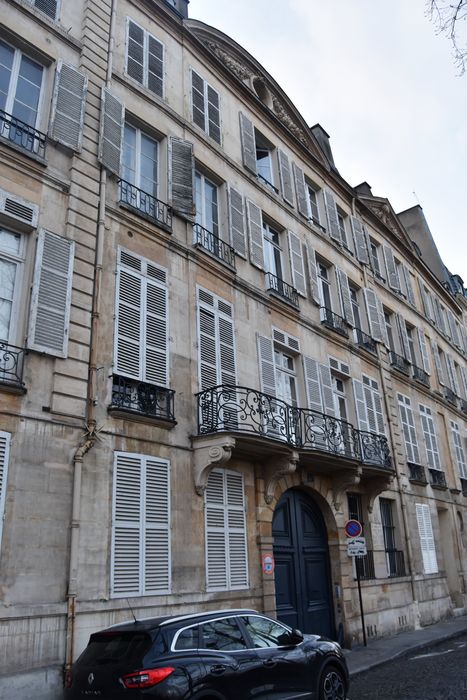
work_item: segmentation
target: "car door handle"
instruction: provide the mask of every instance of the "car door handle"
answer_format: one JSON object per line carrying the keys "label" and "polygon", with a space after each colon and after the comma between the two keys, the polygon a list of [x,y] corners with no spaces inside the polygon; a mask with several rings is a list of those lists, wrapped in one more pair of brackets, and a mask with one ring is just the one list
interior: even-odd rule
{"label": "car door handle", "polygon": [[214,665],[210,667],[210,672],[214,675],[220,675],[224,673],[227,669],[226,665],[221,664],[217,664],[219,665]]}
{"label": "car door handle", "polygon": [[267,659],[263,661],[263,665],[268,668],[272,668],[276,666],[277,665],[277,661],[273,659]]}

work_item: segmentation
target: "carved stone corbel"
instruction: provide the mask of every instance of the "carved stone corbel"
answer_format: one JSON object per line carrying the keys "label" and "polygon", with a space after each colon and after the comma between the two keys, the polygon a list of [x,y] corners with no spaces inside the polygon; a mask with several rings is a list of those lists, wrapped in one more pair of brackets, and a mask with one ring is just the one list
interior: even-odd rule
{"label": "carved stone corbel", "polygon": [[197,440],[194,444],[194,480],[196,493],[200,496],[204,494],[209,476],[212,469],[216,467],[221,467],[229,461],[236,443],[234,438],[229,436],[219,436],[215,435]]}
{"label": "carved stone corbel", "polygon": [[346,491],[350,487],[354,487],[359,484],[362,472],[362,467],[357,467],[353,469],[346,470],[335,475],[333,475],[333,484],[332,488],[333,494],[333,505],[336,512],[340,512],[341,508],[342,500]]}
{"label": "carved stone corbel", "polygon": [[371,515],[373,511],[374,503],[377,496],[384,491],[390,488],[394,479],[394,475],[390,474],[364,480],[365,492],[367,496],[368,511]]}
{"label": "carved stone corbel", "polygon": [[292,473],[296,471],[297,465],[300,457],[296,451],[291,450],[289,453],[270,458],[263,468],[265,488],[265,492],[264,496],[267,504],[271,503],[273,499],[278,480],[282,477]]}

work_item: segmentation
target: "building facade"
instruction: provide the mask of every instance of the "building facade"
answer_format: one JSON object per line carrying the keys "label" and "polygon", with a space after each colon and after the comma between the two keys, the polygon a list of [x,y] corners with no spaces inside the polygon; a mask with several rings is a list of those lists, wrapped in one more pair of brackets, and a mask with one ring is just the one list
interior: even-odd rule
{"label": "building facade", "polygon": [[[186,0],[76,0],[1,0],[0,52],[0,331],[0,698],[15,688],[19,697],[60,697],[63,670],[81,651],[92,631],[131,617],[130,606],[137,617],[236,606],[256,607],[306,631],[318,631],[352,645],[362,640],[356,576],[361,578],[367,636],[384,636],[465,612],[467,571],[467,371],[467,301],[462,279],[445,270],[419,206],[397,215],[386,198],[375,196],[366,182],[352,188],[338,173],[326,131],[318,124],[310,128],[275,80],[242,47],[216,29],[188,18]],[[348,556],[344,525],[349,518],[361,521],[369,552],[357,562]]]}

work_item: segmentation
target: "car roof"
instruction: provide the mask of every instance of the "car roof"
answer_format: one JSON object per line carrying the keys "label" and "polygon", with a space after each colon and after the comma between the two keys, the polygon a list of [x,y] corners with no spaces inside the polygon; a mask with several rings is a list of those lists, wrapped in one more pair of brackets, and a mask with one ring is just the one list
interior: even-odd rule
{"label": "car roof", "polygon": [[248,614],[259,614],[256,610],[239,608],[240,609],[225,609],[193,613],[181,615],[177,615],[143,618],[134,620],[128,620],[98,631],[96,634],[103,633],[111,630],[113,632],[120,631],[151,630],[155,628],[179,623],[186,621],[195,624],[198,622],[229,615]]}

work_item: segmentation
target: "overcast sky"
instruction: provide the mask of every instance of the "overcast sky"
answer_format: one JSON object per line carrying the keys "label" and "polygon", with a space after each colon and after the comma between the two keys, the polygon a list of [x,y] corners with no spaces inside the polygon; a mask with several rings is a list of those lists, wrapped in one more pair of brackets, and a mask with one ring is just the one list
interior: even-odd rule
{"label": "overcast sky", "polygon": [[310,125],[319,122],[330,135],[335,163],[342,176],[353,186],[367,180],[375,195],[388,197],[396,213],[420,203],[445,264],[452,272],[460,274],[467,285],[467,177],[467,75],[458,78],[449,40],[435,34],[434,27],[425,14],[425,0],[231,0],[190,0],[190,18],[201,20],[225,32],[252,54],[278,82]]}

